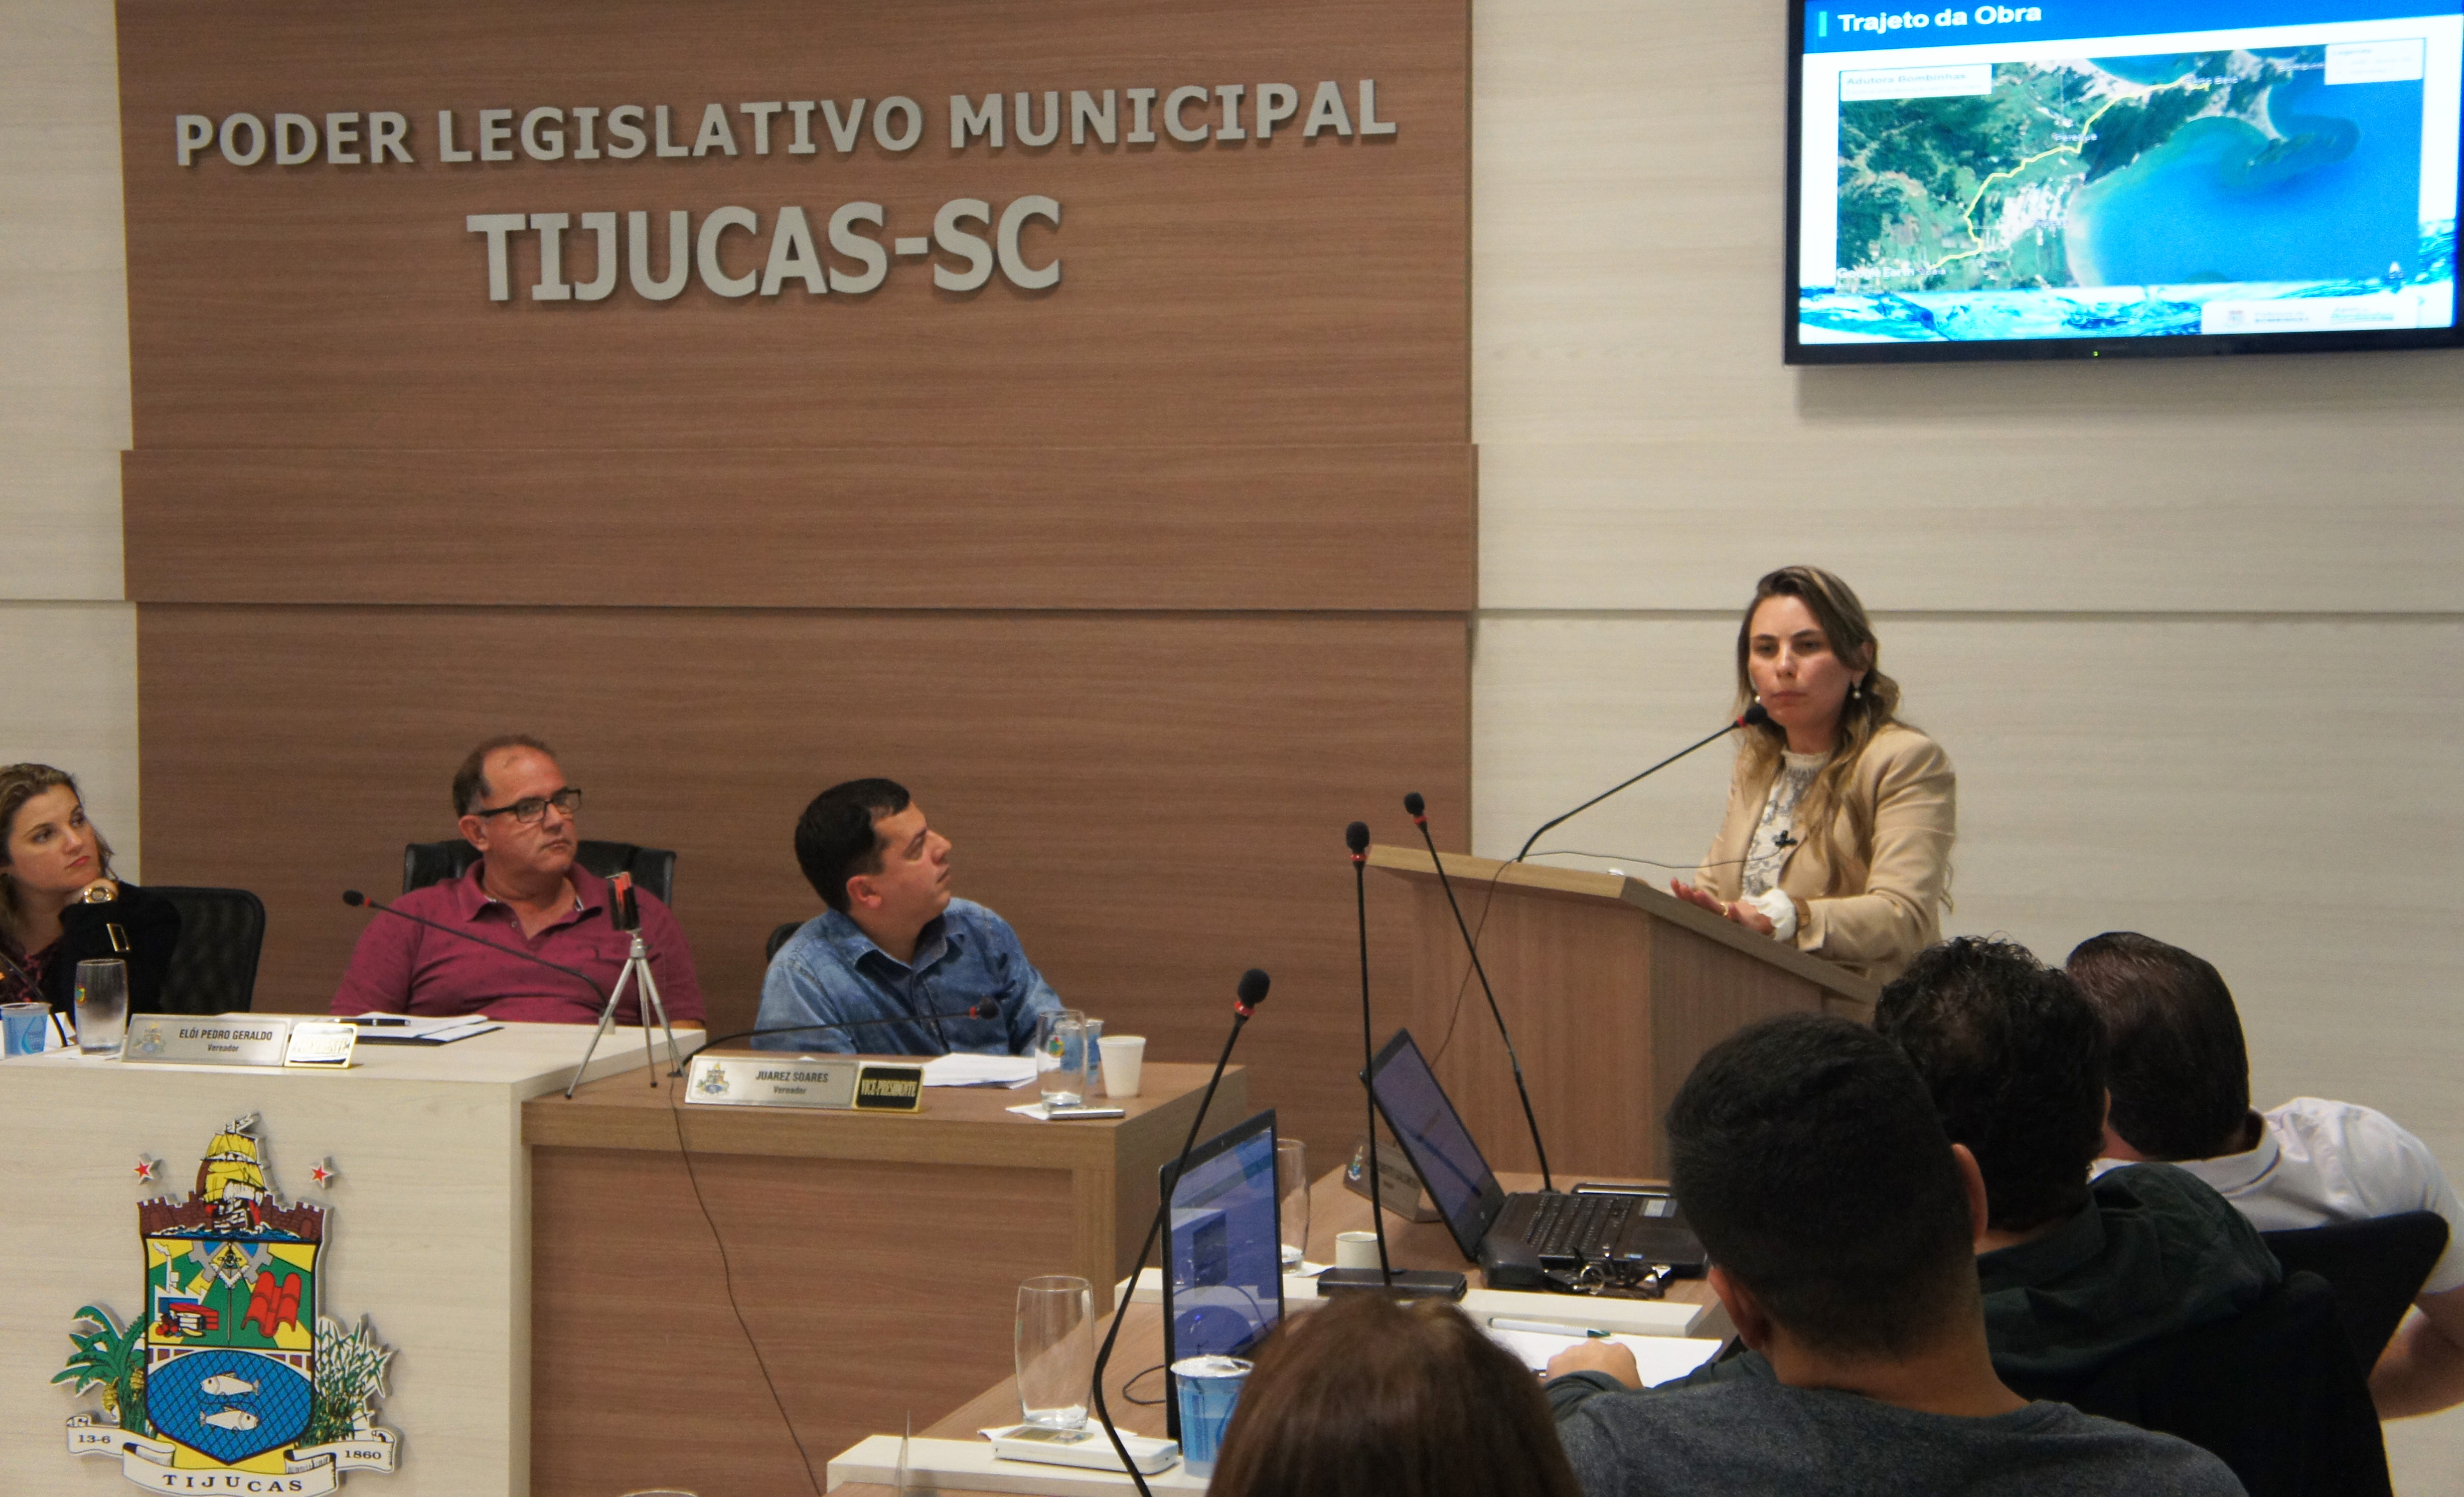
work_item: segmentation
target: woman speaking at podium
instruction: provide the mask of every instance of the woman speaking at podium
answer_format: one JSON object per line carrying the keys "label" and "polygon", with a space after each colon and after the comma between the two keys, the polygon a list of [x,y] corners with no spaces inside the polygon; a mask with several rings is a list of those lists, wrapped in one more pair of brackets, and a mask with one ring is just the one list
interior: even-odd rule
{"label": "woman speaking at podium", "polygon": [[1901,688],[1879,670],[1879,645],[1862,605],[1844,582],[1818,567],[1790,565],[1761,578],[1738,633],[1738,712],[1759,701],[1770,720],[1743,729],[1722,826],[1698,873],[1699,887],[1673,881],[1679,897],[1878,981],[1888,981],[1939,935],[1955,830],[1955,775],[1947,755],[1925,734],[1896,718]]}

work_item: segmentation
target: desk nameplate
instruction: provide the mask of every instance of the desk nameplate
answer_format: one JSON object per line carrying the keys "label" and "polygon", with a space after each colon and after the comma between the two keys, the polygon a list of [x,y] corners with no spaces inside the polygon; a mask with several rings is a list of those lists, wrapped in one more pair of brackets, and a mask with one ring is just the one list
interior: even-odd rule
{"label": "desk nameplate", "polygon": [[913,1112],[921,1107],[921,1070],[915,1066],[796,1055],[703,1054],[693,1057],[684,1099],[690,1103],[710,1105]]}
{"label": "desk nameplate", "polygon": [[121,1059],[145,1063],[279,1068],[284,1064],[294,1022],[286,1017],[221,1018],[141,1014],[130,1016]]}

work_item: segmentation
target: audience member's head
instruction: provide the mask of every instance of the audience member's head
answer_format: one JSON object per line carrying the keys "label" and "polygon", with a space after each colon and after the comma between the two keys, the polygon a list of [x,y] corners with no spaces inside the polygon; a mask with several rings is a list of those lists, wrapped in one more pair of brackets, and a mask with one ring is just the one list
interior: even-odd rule
{"label": "audience member's head", "polygon": [[2105,1038],[2099,1019],[2064,974],[2047,969],[2025,948],[2007,940],[1961,937],[1928,948],[1881,992],[1874,1027],[1905,1053],[1927,1087],[1948,1137],[1967,1146],[1977,1160],[1988,1192],[1988,1225],[1999,1231],[2025,1232],[2075,1213],[2089,1203],[2088,1171],[2101,1151],[2105,1107]]}
{"label": "audience member's head", "polygon": [[2109,1129],[2142,1157],[2163,1160],[2198,1159],[2236,1152],[2250,1109],[2249,1066],[2244,1035],[2231,993],[2214,966],[2193,954],[2138,933],[2107,933],[2082,942],[2065,963],[2070,978],[2102,1021],[2108,1041]]}
{"label": "audience member's head", "polygon": [[1405,1308],[1375,1294],[1352,1294],[1309,1313],[1289,1317],[1259,1353],[1232,1419],[1208,1491],[1215,1497],[1384,1497],[1391,1492],[1435,1497],[1580,1497],[1537,1378],[1449,1304],[1425,1300]]}
{"label": "audience member's head", "polygon": [[828,908],[844,914],[851,909],[847,883],[855,876],[882,871],[882,842],[875,826],[878,820],[904,812],[912,800],[906,787],[887,779],[871,778],[847,781],[823,791],[805,808],[794,831],[795,849],[802,871]]}
{"label": "audience member's head", "polygon": [[1838,1358],[1901,1358],[1979,1314],[1969,1186],[1925,1087],[1901,1051],[1872,1030],[1841,1019],[1796,1014],[1749,1027],[1707,1051],[1681,1089],[1666,1116],[1675,1192],[1719,1273],[1743,1288],[1770,1319],[1809,1351]]}

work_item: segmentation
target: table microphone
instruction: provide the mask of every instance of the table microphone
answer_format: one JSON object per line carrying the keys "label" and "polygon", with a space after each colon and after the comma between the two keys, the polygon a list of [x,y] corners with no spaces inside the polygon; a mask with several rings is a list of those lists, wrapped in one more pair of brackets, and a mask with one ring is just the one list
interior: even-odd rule
{"label": "table microphone", "polygon": [[1405,796],[1404,805],[1423,838],[1457,925],[1482,986],[1486,1002],[1508,1057],[1510,1067],[1543,1177],[1543,1192],[1554,1193],[1553,1180],[1517,1054],[1478,952],[1428,827],[1424,798],[1416,791]]}
{"label": "table microphone", "polygon": [[1755,701],[1738,717],[1719,731],[1686,747],[1537,827],[1511,861],[1519,863],[1525,859],[1542,834],[1660,770],[1740,728],[1762,726],[1770,721],[1769,714],[1761,702]]}
{"label": "table microphone", "polygon": [[1111,1323],[1094,1362],[1091,1390],[1097,1415],[1124,1469],[1128,1472],[1141,1497],[1154,1497],[1145,1478],[1123,1442],[1105,1398],[1104,1377],[1115,1345],[1127,1306],[1134,1296],[1136,1284],[1170,1210],[1172,1190],[1185,1168],[1240,1033],[1268,991],[1271,978],[1264,970],[1251,968],[1238,981],[1234,1021],[1183,1145],[1159,1194],[1159,1203],[1130,1276],[1130,1288],[1115,1307]]}
{"label": "table microphone", "polygon": [[596,1001],[604,1002],[606,996],[598,991],[595,980],[579,970],[518,949],[498,943],[460,929],[407,913],[370,897],[356,890],[345,890],[341,896],[344,903],[355,908],[363,906],[497,951],[573,977],[591,990]]}

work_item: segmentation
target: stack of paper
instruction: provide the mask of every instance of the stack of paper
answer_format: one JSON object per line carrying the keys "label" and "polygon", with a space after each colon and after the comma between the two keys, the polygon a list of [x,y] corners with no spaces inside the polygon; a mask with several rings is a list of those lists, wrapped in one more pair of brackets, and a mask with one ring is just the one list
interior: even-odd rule
{"label": "stack of paper", "polygon": [[1016,1088],[1035,1081],[1038,1064],[1034,1056],[1017,1057],[963,1053],[953,1053],[934,1058],[924,1067],[924,1085],[928,1087],[990,1087]]}

